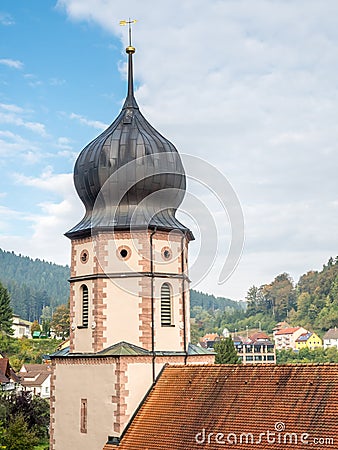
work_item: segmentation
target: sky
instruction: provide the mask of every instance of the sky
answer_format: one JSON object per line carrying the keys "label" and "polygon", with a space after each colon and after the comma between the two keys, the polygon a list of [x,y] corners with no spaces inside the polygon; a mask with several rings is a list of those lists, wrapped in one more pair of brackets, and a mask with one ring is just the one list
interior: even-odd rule
{"label": "sky", "polygon": [[[104,130],[117,116],[126,94],[126,61],[127,29],[119,26],[120,19],[138,19],[133,28],[135,95],[141,110],[150,123],[165,136],[185,155],[189,193],[180,215],[194,231],[197,240],[190,244],[192,285],[195,289],[235,299],[243,299],[251,286],[269,283],[280,273],[288,272],[296,283],[300,275],[310,270],[320,270],[330,257],[338,255],[338,26],[338,4],[336,0],[265,0],[160,0],[57,0],[1,0],[0,8],[0,248],[62,264],[70,263],[70,242],[63,234],[80,221],[84,210],[73,186],[72,173],[75,160],[82,148]],[[245,237],[243,248],[238,244],[236,257],[225,282],[220,275],[233,238],[237,239],[243,230]],[[220,198],[230,196],[240,205],[244,220],[244,231]],[[196,157],[201,162],[202,174],[196,180]],[[208,232],[216,244],[209,247]],[[218,182],[217,189],[212,186],[216,178]],[[200,206],[193,205],[197,198]]]}

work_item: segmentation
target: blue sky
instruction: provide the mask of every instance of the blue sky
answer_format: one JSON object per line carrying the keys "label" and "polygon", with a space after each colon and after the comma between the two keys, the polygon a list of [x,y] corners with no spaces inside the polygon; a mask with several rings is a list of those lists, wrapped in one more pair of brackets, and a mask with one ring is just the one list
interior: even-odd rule
{"label": "blue sky", "polygon": [[[228,247],[229,224],[212,192],[191,186],[209,209],[217,227],[218,251],[213,269],[195,288],[234,298],[243,298],[249,287],[270,282],[277,274],[286,271],[297,281],[299,275],[311,269],[320,269],[330,256],[338,255],[338,131],[337,127],[338,107],[338,3],[334,0],[289,2],[284,0],[185,0],[141,1],[69,0],[2,0],[0,9],[0,248],[64,264],[69,261],[69,241],[62,235],[81,219],[83,210],[72,184],[72,169],[77,154],[113,120],[119,111],[126,92],[125,63],[126,28],[119,27],[119,20],[131,17],[138,19],[134,32],[136,96],[142,111],[152,125],[173,142],[180,152],[200,157],[216,167],[232,185],[241,203],[245,221],[245,244],[241,261],[232,277],[223,285],[217,285],[218,275]],[[204,261],[196,243],[191,245],[192,263],[198,266]]]}

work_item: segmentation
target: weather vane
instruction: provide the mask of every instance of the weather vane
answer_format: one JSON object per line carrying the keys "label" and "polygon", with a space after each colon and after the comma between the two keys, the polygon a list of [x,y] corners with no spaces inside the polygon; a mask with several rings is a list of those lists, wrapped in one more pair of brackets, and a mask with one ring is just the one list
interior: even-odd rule
{"label": "weather vane", "polygon": [[129,47],[132,47],[132,25],[136,23],[138,21],[136,20],[131,20],[129,17],[129,20],[121,20],[120,23],[121,26],[125,26],[128,25],[129,31]]}

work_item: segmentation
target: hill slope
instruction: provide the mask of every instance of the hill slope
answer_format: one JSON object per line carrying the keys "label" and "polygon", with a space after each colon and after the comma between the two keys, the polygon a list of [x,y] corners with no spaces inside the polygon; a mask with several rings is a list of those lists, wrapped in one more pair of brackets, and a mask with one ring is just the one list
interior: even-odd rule
{"label": "hill slope", "polygon": [[50,306],[53,308],[58,305],[67,302],[69,295],[69,288],[67,280],[69,277],[69,267],[57,265],[49,262],[31,258],[0,249],[0,280],[9,291],[11,295],[11,301],[14,313],[19,315],[23,318],[32,321],[40,318],[43,306]]}

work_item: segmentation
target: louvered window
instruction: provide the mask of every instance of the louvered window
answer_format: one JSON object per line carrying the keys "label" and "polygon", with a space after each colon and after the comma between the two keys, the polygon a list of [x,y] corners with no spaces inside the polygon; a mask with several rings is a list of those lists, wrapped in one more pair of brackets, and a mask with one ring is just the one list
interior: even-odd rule
{"label": "louvered window", "polygon": [[164,283],[161,288],[161,326],[170,326],[172,323],[172,310],[171,291],[170,286],[168,283]]}
{"label": "louvered window", "polygon": [[89,307],[89,302],[88,287],[85,285],[83,285],[82,288],[82,326],[84,327],[88,327]]}

